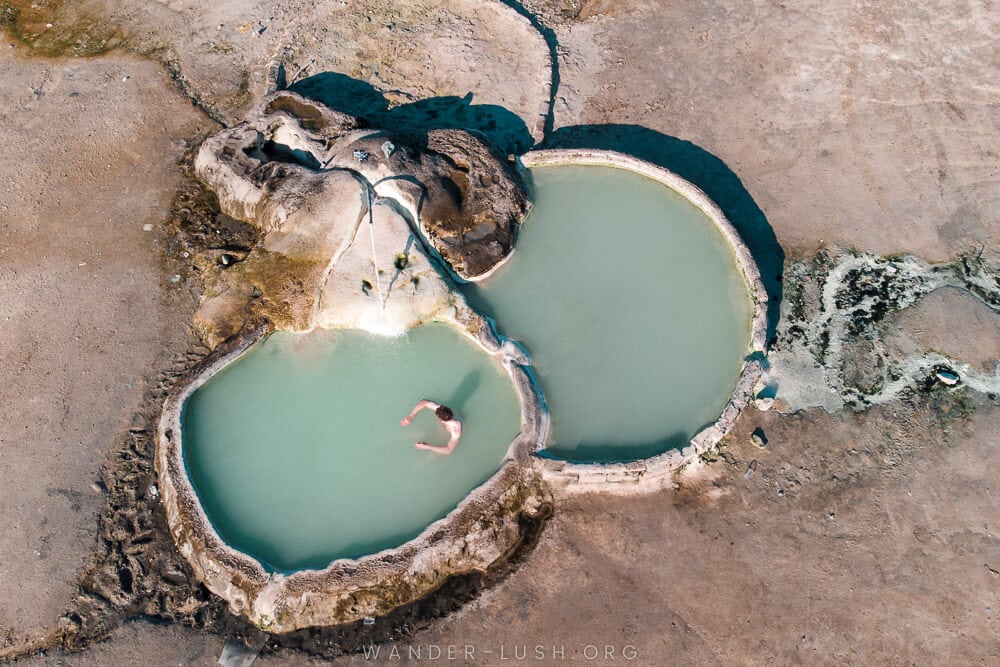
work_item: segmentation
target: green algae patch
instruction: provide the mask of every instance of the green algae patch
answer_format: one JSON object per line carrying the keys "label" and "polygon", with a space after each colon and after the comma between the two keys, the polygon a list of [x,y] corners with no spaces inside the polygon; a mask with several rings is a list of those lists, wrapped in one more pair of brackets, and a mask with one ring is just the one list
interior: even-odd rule
{"label": "green algae patch", "polygon": [[31,56],[52,57],[96,57],[126,44],[126,37],[120,28],[101,19],[75,3],[58,0],[39,1],[19,0],[0,0],[0,25],[7,33],[9,37],[27,48]]}
{"label": "green algae patch", "polygon": [[230,282],[237,284],[254,284],[263,294],[260,305],[261,313],[275,323],[276,327],[283,330],[301,330],[309,328],[315,297],[315,290],[319,288],[323,273],[327,267],[327,260],[294,256],[268,251],[259,245],[247,260],[235,266],[230,272]]}

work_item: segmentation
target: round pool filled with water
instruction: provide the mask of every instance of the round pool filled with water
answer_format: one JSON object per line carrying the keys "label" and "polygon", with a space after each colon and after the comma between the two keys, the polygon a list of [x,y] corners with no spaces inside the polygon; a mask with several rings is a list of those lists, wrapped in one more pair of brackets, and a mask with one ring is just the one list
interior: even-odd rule
{"label": "round pool filled with water", "polygon": [[[476,344],[450,326],[428,323],[395,340],[355,331],[318,331],[307,334],[275,333],[204,384],[186,402],[183,417],[183,453],[188,475],[214,528],[228,544],[252,556],[273,571],[325,568],[333,559],[358,557],[403,544],[455,508],[463,498],[497,471],[520,428],[520,406],[510,376]],[[423,410],[406,429],[398,423],[422,397],[450,406],[465,423],[462,438],[452,455],[442,455],[413,448],[417,439],[443,445],[448,438],[432,413]]]}
{"label": "round pool filled with water", "polygon": [[731,246],[711,218],[682,195],[659,182],[625,169],[602,166],[545,166],[531,169],[534,208],[520,230],[516,254],[488,280],[464,288],[472,305],[495,320],[500,333],[524,342],[552,417],[552,429],[547,454],[578,462],[629,461],[688,445],[689,439],[718,418],[733,391],[750,346],[753,303]]}

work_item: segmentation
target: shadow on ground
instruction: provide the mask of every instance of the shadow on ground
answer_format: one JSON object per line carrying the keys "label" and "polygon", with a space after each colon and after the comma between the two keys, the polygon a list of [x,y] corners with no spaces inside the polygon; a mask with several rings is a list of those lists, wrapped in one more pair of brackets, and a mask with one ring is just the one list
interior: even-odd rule
{"label": "shadow on ground", "polygon": [[[766,217],[735,173],[718,157],[690,142],[637,125],[609,124],[564,127],[547,134],[541,146],[545,148],[590,148],[616,151],[637,157],[667,169],[696,185],[718,204],[745,242],[758,265],[768,297],[768,342],[773,340],[780,312],[784,253]],[[523,119],[498,105],[477,105],[472,103],[472,95],[436,97],[396,106],[370,84],[335,72],[325,72],[294,82],[289,89],[360,119],[369,125],[393,133],[419,135],[435,129],[462,129],[481,136],[498,155],[522,154],[532,146],[532,139]]]}
{"label": "shadow on ground", "polygon": [[404,134],[413,133],[421,134],[434,129],[463,129],[481,136],[501,156],[524,153],[532,144],[533,140],[524,121],[517,115],[498,105],[472,104],[472,92],[464,96],[441,96],[395,106],[379,91],[366,82],[333,72],[324,72],[293,83],[287,89],[323,103],[329,107],[360,119],[368,125],[394,133]]}
{"label": "shadow on ground", "polygon": [[549,137],[554,129],[554,115],[555,103],[561,81],[559,61],[559,45],[556,33],[542,22],[538,16],[529,10],[518,0],[499,0],[505,5],[526,19],[543,40],[548,51],[550,68],[549,96],[546,102],[543,129],[543,137]]}

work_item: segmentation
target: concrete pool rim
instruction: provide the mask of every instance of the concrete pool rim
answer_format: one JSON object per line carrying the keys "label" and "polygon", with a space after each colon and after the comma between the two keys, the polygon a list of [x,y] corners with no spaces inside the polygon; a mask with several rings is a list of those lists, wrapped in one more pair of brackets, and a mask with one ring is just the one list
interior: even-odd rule
{"label": "concrete pool rim", "polygon": [[519,157],[520,166],[526,169],[553,166],[603,166],[624,169],[651,179],[678,193],[704,213],[714,224],[730,246],[752,303],[753,313],[750,324],[750,344],[731,395],[717,420],[697,433],[686,447],[634,461],[597,463],[573,462],[536,454],[546,446],[540,442],[532,461],[555,492],[569,494],[594,492],[620,494],[632,494],[652,492],[665,487],[677,469],[690,463],[719,443],[731,430],[742,411],[752,399],[763,369],[762,362],[767,346],[767,294],[753,256],[736,229],[715,202],[698,187],[669,170],[629,155],[613,151],[596,149],[542,149],[530,151]]}

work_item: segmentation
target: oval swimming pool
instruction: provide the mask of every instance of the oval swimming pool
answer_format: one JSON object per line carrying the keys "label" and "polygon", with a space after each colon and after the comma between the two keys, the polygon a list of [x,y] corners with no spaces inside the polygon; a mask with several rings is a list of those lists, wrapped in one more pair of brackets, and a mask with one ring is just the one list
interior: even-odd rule
{"label": "oval swimming pool", "polygon": [[[182,419],[184,460],[189,476],[212,525],[225,542],[278,572],[323,568],[336,558],[354,558],[404,544],[457,506],[461,500],[498,470],[521,426],[521,409],[511,378],[495,360],[452,326],[427,323],[398,338],[385,338],[357,331],[317,331],[306,334],[275,333],[206,382],[186,402]],[[445,456],[413,448],[418,439],[441,445],[448,439],[430,411],[422,411],[406,429],[398,423],[422,397],[451,406],[465,423],[462,439],[453,453]]]}
{"label": "oval swimming pool", "polygon": [[499,332],[524,343],[551,414],[551,433],[544,454],[575,462],[618,462],[644,458],[686,445],[695,434],[717,419],[729,400],[750,347],[753,301],[730,244],[711,218],[688,199],[662,183],[629,170],[607,166],[562,165],[531,168],[534,208],[522,226],[514,256],[487,281],[462,287],[473,306],[496,321]]}

